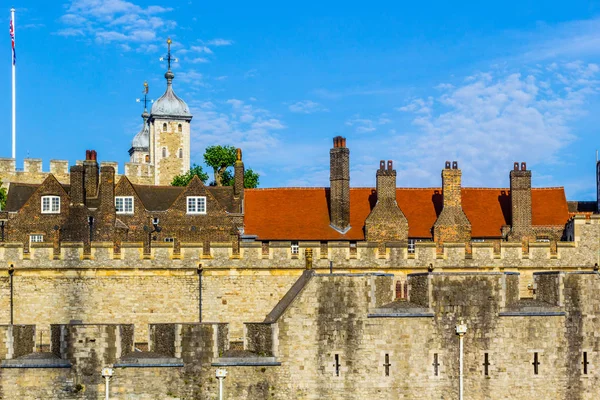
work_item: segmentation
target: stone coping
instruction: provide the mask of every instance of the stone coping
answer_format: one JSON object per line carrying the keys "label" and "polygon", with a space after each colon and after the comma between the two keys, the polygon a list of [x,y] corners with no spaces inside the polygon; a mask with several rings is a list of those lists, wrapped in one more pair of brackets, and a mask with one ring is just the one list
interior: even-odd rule
{"label": "stone coping", "polygon": [[334,267],[334,271],[332,274],[328,273],[321,273],[315,274],[315,276],[320,277],[345,276],[343,277],[359,277],[380,276],[389,276],[393,278],[394,274],[388,273],[375,272],[369,273],[371,272],[365,273],[336,273]]}
{"label": "stone coping", "polygon": [[367,318],[434,318],[434,312],[391,312],[389,313],[371,313],[367,315]]}
{"label": "stone coping", "polygon": [[533,316],[546,317],[565,316],[567,312],[563,311],[506,311],[498,313],[499,317],[518,317],[525,316],[529,317]]}
{"label": "stone coping", "polygon": [[412,277],[433,275],[440,276],[440,275],[449,276],[470,276],[474,275],[483,276],[490,275],[488,276],[511,275],[520,275],[520,273],[514,271],[492,272],[484,272],[474,271],[472,272],[425,272],[413,273],[407,274],[407,277]]}
{"label": "stone coping", "polygon": [[281,362],[277,361],[275,357],[222,357],[216,359],[210,365],[216,367],[237,366],[281,366]]}
{"label": "stone coping", "polygon": [[[71,368],[72,364],[67,360],[61,359],[50,353],[32,353],[32,354],[22,357],[16,359],[2,360],[0,367],[1,368]],[[36,355],[40,356],[35,357]]]}
{"label": "stone coping", "polygon": [[178,358],[165,357],[153,358],[147,358],[142,356],[140,357],[132,357],[125,360],[121,360],[117,361],[114,365],[115,368],[139,368],[162,367],[184,367],[184,364],[182,360]]}

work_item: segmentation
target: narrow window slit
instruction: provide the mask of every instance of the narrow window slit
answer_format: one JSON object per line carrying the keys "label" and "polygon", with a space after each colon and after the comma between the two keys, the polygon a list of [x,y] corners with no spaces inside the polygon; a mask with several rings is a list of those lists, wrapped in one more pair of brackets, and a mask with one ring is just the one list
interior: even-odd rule
{"label": "narrow window slit", "polygon": [[339,354],[335,354],[335,365],[334,363],[335,368],[335,372],[336,376],[339,376],[340,374],[340,365]]}
{"label": "narrow window slit", "polygon": [[588,374],[588,367],[589,363],[588,361],[587,352],[583,352],[583,358],[582,362],[583,368],[583,374],[586,375]]}
{"label": "narrow window slit", "polygon": [[539,365],[538,352],[534,352],[534,360],[532,364],[534,367],[534,374],[537,375],[539,374]]}
{"label": "narrow window slit", "polygon": [[385,376],[389,376],[390,374],[390,367],[391,365],[389,361],[389,354],[386,353],[385,356],[385,361],[383,365],[384,365],[385,369]]}
{"label": "narrow window slit", "polygon": [[488,353],[484,353],[484,364],[483,362],[484,370],[484,374],[485,376],[489,376],[489,364],[490,366],[489,359],[489,355]]}
{"label": "narrow window slit", "polygon": [[432,366],[433,364],[434,370],[434,375],[437,376],[439,375],[439,367],[440,365],[438,361],[438,353],[434,353],[434,360]]}

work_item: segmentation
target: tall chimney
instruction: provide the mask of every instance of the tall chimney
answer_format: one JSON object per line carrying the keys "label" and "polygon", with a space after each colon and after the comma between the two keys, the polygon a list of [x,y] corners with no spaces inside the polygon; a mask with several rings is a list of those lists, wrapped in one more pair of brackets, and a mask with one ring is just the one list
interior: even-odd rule
{"label": "tall chimney", "polygon": [[80,165],[75,165],[70,168],[70,197],[72,205],[83,205],[85,201],[84,173],[84,167]]}
{"label": "tall chimney", "polygon": [[350,204],[349,171],[349,150],[346,146],[346,139],[340,136],[336,136],[333,140],[333,147],[330,151],[330,224],[333,228],[342,233],[346,233],[350,228]]}
{"label": "tall chimney", "polygon": [[443,208],[434,225],[434,240],[439,244],[446,242],[468,242],[471,238],[471,225],[462,208],[461,177],[461,172],[456,161],[451,162],[447,161],[445,167],[442,171]]}
{"label": "tall chimney", "polygon": [[86,150],[86,159],[83,164],[85,170],[84,181],[86,196],[89,197],[96,197],[97,195],[98,184],[99,176],[99,168],[97,160],[97,154],[95,150]]}
{"label": "tall chimney", "polygon": [[383,159],[380,163],[380,167],[376,174],[377,188],[377,203],[367,218],[365,224],[365,232],[366,240],[372,242],[390,242],[407,241],[408,237],[408,222],[405,216],[399,207],[396,200],[396,172],[393,168],[392,160],[387,162],[387,168]]}
{"label": "tall chimney", "polygon": [[512,219],[511,223],[512,227],[509,238],[521,240],[523,236],[531,235],[532,225],[531,176],[531,171],[527,170],[525,162],[520,163],[514,162],[514,169],[510,171],[510,182],[511,204]]}
{"label": "tall chimney", "polygon": [[240,198],[238,197],[243,197],[244,185],[244,164],[242,160],[242,151],[239,147],[236,150],[236,160],[234,166],[234,196]]}

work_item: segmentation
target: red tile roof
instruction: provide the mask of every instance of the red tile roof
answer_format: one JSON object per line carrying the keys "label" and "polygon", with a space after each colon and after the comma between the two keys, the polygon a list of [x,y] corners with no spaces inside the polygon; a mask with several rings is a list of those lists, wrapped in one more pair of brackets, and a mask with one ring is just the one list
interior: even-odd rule
{"label": "red tile roof", "polygon": [[[345,234],[341,234],[329,226],[328,188],[274,188],[272,189],[246,189],[245,194],[245,233],[249,235],[257,235],[259,240],[364,240],[364,224],[366,219],[376,202],[376,191],[371,188],[351,188],[350,193],[350,223],[352,228]],[[472,225],[472,237],[501,237],[501,226],[510,224],[511,218],[510,189],[462,188],[463,209]],[[398,188],[397,193],[397,201],[409,222],[409,237],[422,238],[431,238],[433,225],[442,209],[442,188]],[[567,202],[563,188],[532,189],[532,224],[537,225],[564,225],[569,217]]]}

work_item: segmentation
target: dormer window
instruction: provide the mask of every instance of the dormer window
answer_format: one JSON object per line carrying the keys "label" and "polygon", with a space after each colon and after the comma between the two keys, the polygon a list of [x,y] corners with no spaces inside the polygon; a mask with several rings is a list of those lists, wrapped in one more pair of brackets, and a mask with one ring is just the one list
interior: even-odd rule
{"label": "dormer window", "polygon": [[60,196],[42,196],[41,201],[41,212],[44,214],[55,214],[60,213]]}
{"label": "dormer window", "polygon": [[133,196],[115,196],[115,208],[117,214],[133,214],[134,210],[134,201]]}
{"label": "dormer window", "polygon": [[187,196],[187,214],[206,214],[206,196]]}
{"label": "dormer window", "polygon": [[163,129],[162,127],[163,132],[167,132],[167,124],[165,123],[163,123]]}

